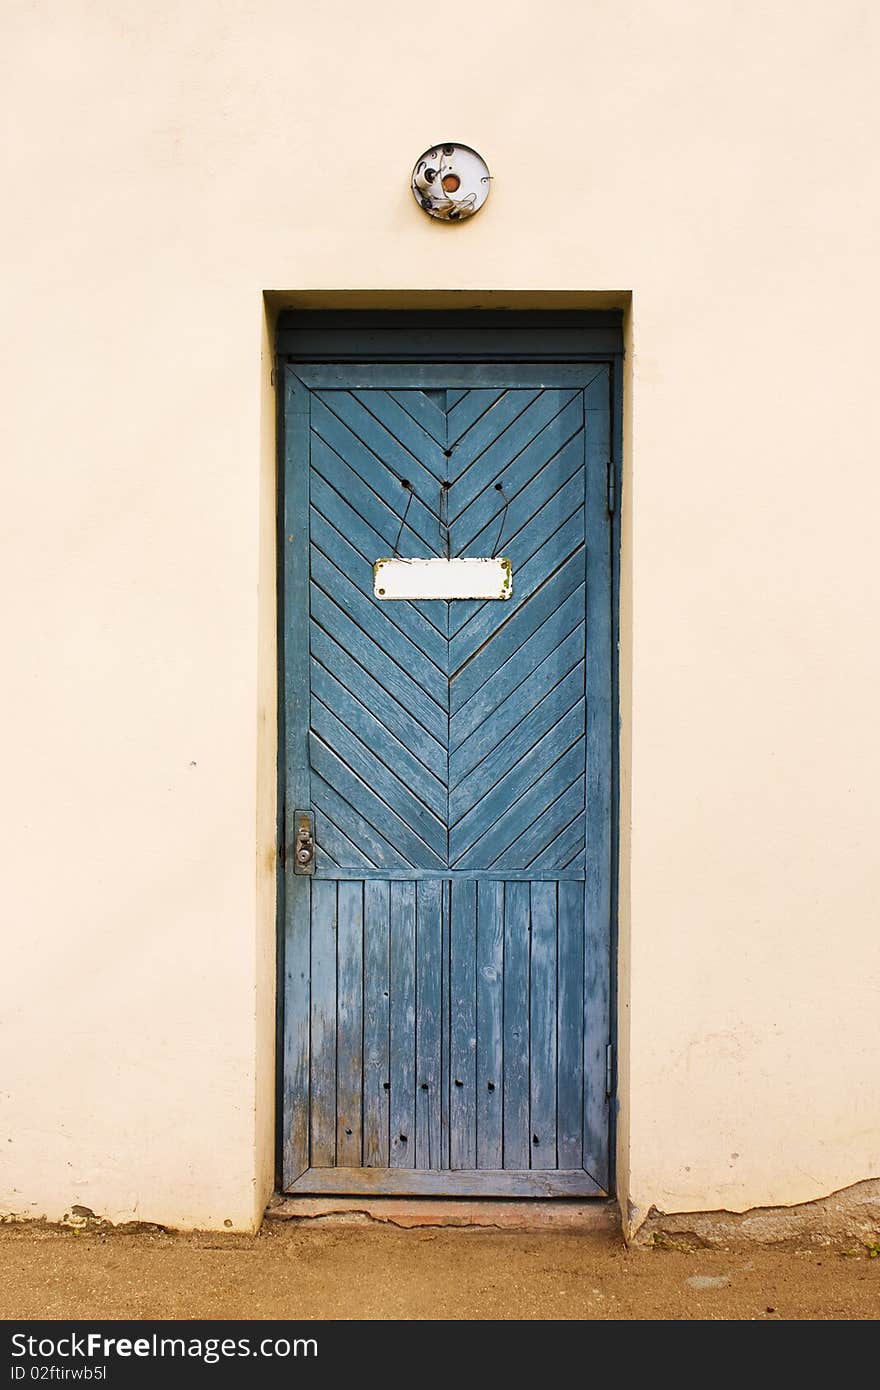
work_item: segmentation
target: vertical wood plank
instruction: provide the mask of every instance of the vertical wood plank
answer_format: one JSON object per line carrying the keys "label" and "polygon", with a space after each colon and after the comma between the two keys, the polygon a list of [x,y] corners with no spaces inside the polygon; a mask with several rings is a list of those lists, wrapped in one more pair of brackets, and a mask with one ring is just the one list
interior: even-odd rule
{"label": "vertical wood plank", "polygon": [[585,935],[584,995],[585,999],[583,1165],[605,1189],[609,1184],[609,1102],[605,1092],[605,1056],[610,1037],[612,838],[614,725],[611,565],[611,528],[607,505],[607,471],[612,455],[610,377],[606,368],[585,391],[585,453],[587,488],[587,608],[588,656],[586,674],[587,714],[586,782],[586,879],[584,887]]}
{"label": "vertical wood plank", "polygon": [[505,884],[504,923],[504,1112],[503,1167],[517,1170],[529,1169],[530,1163],[529,1102],[529,969],[530,893],[528,881],[512,881]]}
{"label": "vertical wood plank", "polygon": [[557,1144],[558,1166],[564,1169],[576,1169],[582,1167],[583,1137],[584,971],[583,920],[584,895],[582,883],[561,881],[558,885],[558,1037]]}
{"label": "vertical wood plank", "polygon": [[338,886],[337,960],[337,1069],[336,1162],[339,1167],[358,1167],[362,1161],[363,1016],[363,884],[359,881],[341,881]]}
{"label": "vertical wood plank", "polygon": [[425,881],[417,883],[417,949],[416,988],[417,1008],[416,1031],[416,1144],[415,1167],[427,1169],[440,1168],[441,1123],[441,971],[443,882]]}
{"label": "vertical wood plank", "polygon": [[335,882],[315,879],[312,884],[311,941],[311,1054],[310,1058],[311,1120],[311,1167],[334,1167],[336,1160],[336,1053],[337,1019],[337,950],[336,946],[337,894]]}
{"label": "vertical wood plank", "polygon": [[366,1167],[388,1167],[390,1096],[389,1011],[390,985],[389,962],[389,923],[390,883],[378,881],[367,881],[364,886],[364,1071],[363,1122],[363,1162]]}
{"label": "vertical wood plank", "polygon": [[451,880],[443,881],[441,903],[441,1100],[440,1168],[446,1169],[450,1168],[450,1102],[451,1074],[451,982],[450,978],[451,902]]}
{"label": "vertical wood plank", "polygon": [[557,1051],[557,885],[552,882],[531,882],[530,887],[531,911],[530,1019],[530,1126],[531,1168],[536,1169],[552,1169],[556,1167]]}
{"label": "vertical wood plank", "polygon": [[390,886],[390,1119],[389,1167],[415,1167],[415,1032],[416,998],[415,949],[416,945],[415,882],[393,881]]}
{"label": "vertical wood plank", "polygon": [[500,1169],[503,1165],[503,1063],[504,883],[499,881],[483,880],[478,884],[477,907],[477,959],[476,963],[477,1033],[477,1168]]}
{"label": "vertical wood plank", "polygon": [[309,1101],[310,929],[310,879],[288,872],[285,890],[286,910],[284,956],[284,1060],[283,1083],[284,1133],[282,1161],[284,1187],[296,1181],[309,1165]]}
{"label": "vertical wood plank", "polygon": [[450,1168],[455,1169],[472,1169],[476,1167],[476,1025],[475,965],[476,945],[476,882],[472,880],[454,880],[451,884],[451,933],[450,988],[451,992],[450,1045],[451,1076],[450,1099]]}

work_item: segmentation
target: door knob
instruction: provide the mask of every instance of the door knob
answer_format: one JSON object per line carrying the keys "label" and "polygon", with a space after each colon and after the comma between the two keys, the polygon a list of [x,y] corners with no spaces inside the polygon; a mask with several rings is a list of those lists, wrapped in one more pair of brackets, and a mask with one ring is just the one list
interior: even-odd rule
{"label": "door knob", "polygon": [[297,810],[294,814],[295,823],[294,858],[294,873],[314,875],[315,859],[315,849],[313,816],[307,812]]}

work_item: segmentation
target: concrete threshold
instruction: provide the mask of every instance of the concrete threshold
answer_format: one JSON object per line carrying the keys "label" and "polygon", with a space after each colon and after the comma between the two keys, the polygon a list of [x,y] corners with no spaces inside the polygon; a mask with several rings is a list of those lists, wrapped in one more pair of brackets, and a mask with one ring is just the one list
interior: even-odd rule
{"label": "concrete threshold", "polygon": [[542,1200],[415,1198],[313,1197],[275,1196],[265,1212],[266,1220],[331,1223],[335,1225],[378,1223],[404,1229],[443,1227],[502,1230],[514,1232],[566,1232],[584,1235],[619,1236],[621,1229],[619,1208],[614,1200],[596,1199],[586,1201],[566,1199]]}

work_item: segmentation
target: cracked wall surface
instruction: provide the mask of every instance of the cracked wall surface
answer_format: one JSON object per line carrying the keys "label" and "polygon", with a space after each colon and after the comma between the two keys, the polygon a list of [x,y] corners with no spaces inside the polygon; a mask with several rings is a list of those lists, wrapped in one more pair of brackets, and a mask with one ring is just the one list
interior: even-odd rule
{"label": "cracked wall surface", "polygon": [[696,1249],[720,1246],[731,1249],[758,1244],[796,1243],[801,1246],[852,1246],[857,1254],[866,1249],[872,1253],[880,1249],[880,1178],[858,1183],[815,1201],[792,1206],[758,1207],[741,1213],[725,1211],[665,1213],[653,1207],[638,1228],[629,1230],[629,1242],[636,1247],[659,1246],[667,1248]]}

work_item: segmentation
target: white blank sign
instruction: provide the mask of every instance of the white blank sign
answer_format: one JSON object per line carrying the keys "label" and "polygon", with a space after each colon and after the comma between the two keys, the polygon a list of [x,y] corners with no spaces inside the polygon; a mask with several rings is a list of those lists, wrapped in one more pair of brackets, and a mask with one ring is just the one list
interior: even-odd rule
{"label": "white blank sign", "polygon": [[506,557],[494,558],[414,559],[380,559],[374,565],[374,595],[381,600],[460,599],[509,599],[512,593],[512,565]]}

